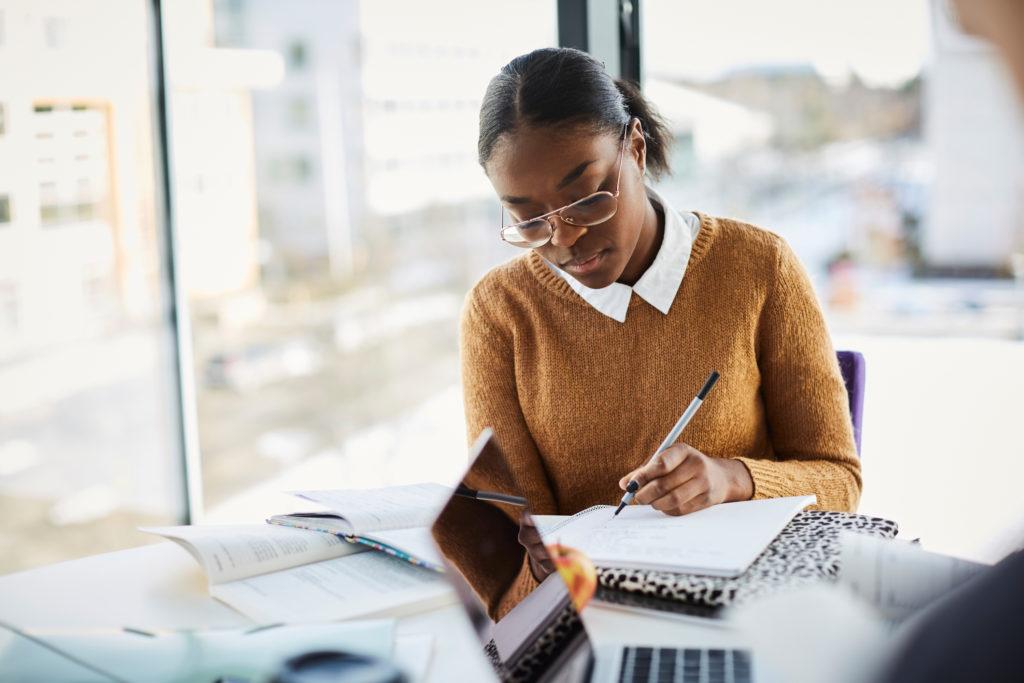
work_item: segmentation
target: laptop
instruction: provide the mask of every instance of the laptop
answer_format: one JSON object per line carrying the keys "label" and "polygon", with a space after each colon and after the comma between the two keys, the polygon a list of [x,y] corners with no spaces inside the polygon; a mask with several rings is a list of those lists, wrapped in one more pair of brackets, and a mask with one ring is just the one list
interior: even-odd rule
{"label": "laptop", "polygon": [[490,430],[485,430],[474,446],[472,461],[458,488],[436,518],[431,531],[446,566],[446,571],[485,651],[501,681],[584,683],[651,681],[689,683],[747,683],[754,680],[750,650],[724,648],[613,646],[595,648],[572,602],[566,584],[556,571],[538,584],[525,579],[524,551],[518,540],[520,517],[529,515],[528,504],[521,506],[485,499],[490,492],[513,498],[518,491],[508,465]]}

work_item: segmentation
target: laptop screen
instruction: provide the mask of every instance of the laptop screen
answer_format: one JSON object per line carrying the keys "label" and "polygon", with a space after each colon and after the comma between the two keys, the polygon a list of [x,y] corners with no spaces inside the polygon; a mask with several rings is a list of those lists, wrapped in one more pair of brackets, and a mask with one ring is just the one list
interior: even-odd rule
{"label": "laptop screen", "polygon": [[533,575],[524,547],[519,541],[520,523],[531,524],[528,501],[523,506],[483,499],[490,493],[515,497],[520,495],[502,452],[489,430],[485,430],[474,446],[474,455],[457,491],[447,502],[432,527],[432,534],[446,565],[446,570],[481,642],[482,647],[505,680],[539,681],[585,681],[592,663],[592,650],[583,625],[570,599],[567,587],[556,571],[539,582]]}

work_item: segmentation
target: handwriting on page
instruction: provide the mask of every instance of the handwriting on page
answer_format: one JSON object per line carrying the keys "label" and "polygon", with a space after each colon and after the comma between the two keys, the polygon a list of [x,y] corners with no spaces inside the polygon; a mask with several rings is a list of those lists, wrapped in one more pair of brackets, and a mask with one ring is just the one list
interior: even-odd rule
{"label": "handwriting on page", "polygon": [[748,567],[799,510],[815,501],[813,497],[784,498],[721,504],[682,516],[669,516],[649,506],[637,505],[626,507],[616,518],[611,508],[590,509],[559,524],[548,526],[547,540],[579,548],[600,566],[611,566],[660,569],[728,576],[736,575]]}
{"label": "handwriting on page", "polygon": [[[612,553],[616,556],[626,556],[639,560],[654,558],[663,563],[692,564],[723,557],[718,535],[711,530],[705,530],[696,525],[686,524],[689,520],[667,517],[656,511],[635,508],[640,514],[633,515],[629,522],[620,525],[618,519],[608,521],[591,532],[587,545],[595,555],[602,556]],[[690,526],[685,541],[681,538],[680,530]]]}

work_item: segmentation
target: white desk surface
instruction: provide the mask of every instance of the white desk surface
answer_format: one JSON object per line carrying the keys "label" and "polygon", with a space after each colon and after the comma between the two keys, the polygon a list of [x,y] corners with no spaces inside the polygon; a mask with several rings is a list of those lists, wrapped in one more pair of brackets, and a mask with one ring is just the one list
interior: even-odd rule
{"label": "white desk surface", "polygon": [[[208,595],[206,577],[194,559],[177,545],[167,542],[60,563],[0,578],[0,619],[24,628],[51,628],[130,627],[149,629],[225,628],[251,626],[251,621]],[[434,638],[433,654],[427,677],[427,681],[486,680],[493,677],[483,656],[474,654],[481,649],[459,605],[449,606],[397,619],[396,635],[431,634]],[[584,613],[584,620],[595,644],[639,644],[677,646],[716,646],[725,647],[741,645],[736,634],[726,629],[703,626],[663,617],[632,614],[591,605]]]}

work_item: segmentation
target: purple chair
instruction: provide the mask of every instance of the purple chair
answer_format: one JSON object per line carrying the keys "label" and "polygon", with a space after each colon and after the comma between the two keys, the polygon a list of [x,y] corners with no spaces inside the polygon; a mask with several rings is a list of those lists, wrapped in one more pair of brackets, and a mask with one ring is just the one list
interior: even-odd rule
{"label": "purple chair", "polygon": [[855,351],[837,351],[837,358],[848,396],[849,406],[858,456],[860,456],[863,415],[864,393],[866,373],[864,356],[860,353]]}

